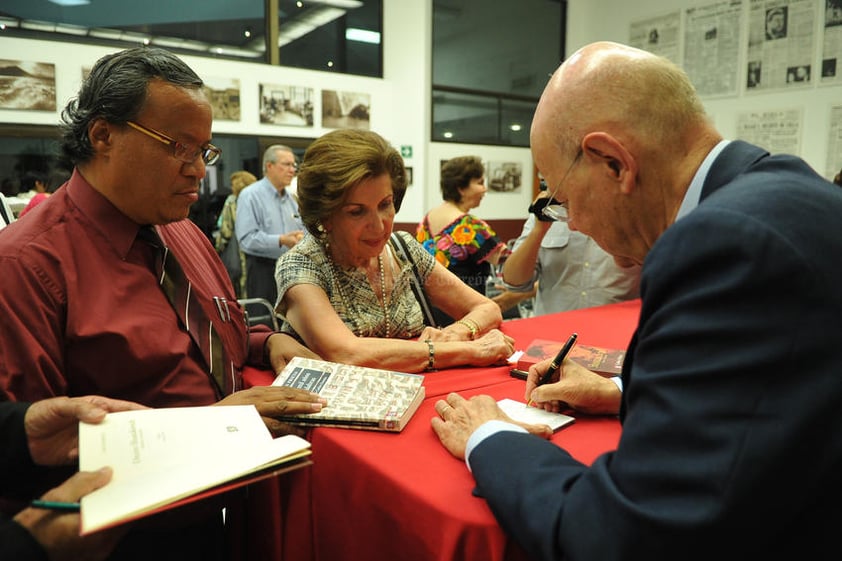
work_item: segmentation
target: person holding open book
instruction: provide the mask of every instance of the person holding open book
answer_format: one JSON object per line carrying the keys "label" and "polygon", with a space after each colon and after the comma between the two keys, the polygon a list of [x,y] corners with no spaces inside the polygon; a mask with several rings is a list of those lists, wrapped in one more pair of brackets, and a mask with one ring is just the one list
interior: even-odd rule
{"label": "person holding open book", "polygon": [[[141,404],[95,396],[73,398],[57,397],[31,403],[6,401],[0,403],[0,450],[4,451],[0,459],[0,488],[20,491],[38,471],[38,466],[53,466],[74,463],[78,452],[78,422],[100,423],[108,412],[144,409]],[[78,503],[81,497],[107,484],[111,478],[111,470],[104,468],[96,471],[78,472],[40,497],[43,501],[20,511],[11,519],[0,519],[0,559],[20,561],[40,561],[48,558],[52,561],[92,561],[106,558],[125,531],[125,527],[101,532],[84,537],[79,536],[80,515],[78,509],[74,511],[52,510],[49,506]]]}
{"label": "person holding open book", "polygon": [[[740,140],[725,140],[711,122],[686,72],[664,57],[617,43],[597,42],[575,51],[553,74],[538,103],[530,136],[534,163],[556,190],[557,211],[572,228],[591,236],[610,254],[642,265],[640,318],[623,363],[624,392],[605,384],[619,404],[622,430],[617,447],[585,465],[560,447],[511,423],[490,395],[466,398],[454,393],[436,402],[432,427],[448,451],[467,460],[476,483],[475,494],[484,497],[507,535],[519,543],[531,560],[582,559],[708,560],[712,559],[841,559],[842,495],[842,382],[838,365],[842,364],[842,265],[834,256],[842,255],[842,193],[797,156],[774,154]],[[569,376],[569,359],[545,381],[547,363],[530,370],[526,392],[538,385],[547,389]],[[593,403],[606,397],[601,391],[590,397]]]}
{"label": "person holding open book", "polygon": [[[38,206],[38,220],[19,220],[4,229],[0,238],[0,366],[0,400],[31,401],[61,395],[75,396],[93,394],[135,401],[151,407],[177,407],[201,405],[254,405],[270,430],[279,435],[297,430],[276,418],[281,414],[316,412],[325,404],[317,395],[297,389],[261,387],[242,390],[241,373],[246,364],[280,371],[292,356],[317,357],[292,337],[261,326],[249,327],[225,268],[206,235],[188,219],[191,204],[196,203],[207,166],[218,162],[222,152],[211,143],[212,109],[199,76],[178,57],[163,49],[144,46],[108,54],[97,61],[76,97],[64,108],[62,152],[75,165],[70,181]],[[174,517],[146,520],[130,530],[108,559],[144,558],[212,561],[224,557],[226,533],[222,504],[195,503]],[[22,505],[3,500],[0,507],[11,512]],[[50,483],[46,476],[39,482],[45,491]]]}
{"label": "person holding open book", "polygon": [[[314,141],[306,151],[300,167],[297,190],[301,219],[310,234],[279,259],[275,272],[278,285],[277,311],[284,317],[282,330],[295,335],[325,360],[413,373],[426,370],[464,365],[484,366],[504,363],[513,351],[514,340],[498,330],[503,318],[498,305],[470,287],[436,260],[408,232],[395,233],[404,241],[392,240],[392,225],[406,190],[407,180],[402,157],[387,141],[373,131],[333,130]],[[411,288],[417,269],[423,288],[433,305],[458,320],[442,329],[425,324],[421,306]],[[404,244],[407,251],[403,257],[399,253]]]}

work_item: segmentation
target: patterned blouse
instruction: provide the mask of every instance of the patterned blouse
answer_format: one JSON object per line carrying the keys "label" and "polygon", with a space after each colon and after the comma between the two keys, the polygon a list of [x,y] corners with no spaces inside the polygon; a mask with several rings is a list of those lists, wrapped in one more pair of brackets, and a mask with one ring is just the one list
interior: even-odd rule
{"label": "patterned blouse", "polygon": [[485,295],[485,281],[491,273],[491,264],[486,260],[489,255],[503,244],[488,223],[469,214],[463,214],[434,236],[431,232],[427,215],[416,229],[416,238],[431,255],[435,255],[436,260],[441,263],[474,289]]}
{"label": "patterned blouse", "polygon": [[[314,236],[307,234],[303,239],[279,259],[276,267],[275,276],[278,287],[278,312],[282,317],[286,311],[282,298],[289,288],[298,284],[313,284],[324,290],[334,308],[341,319],[358,337],[386,337],[386,325],[383,308],[379,295],[371,286],[363,269],[354,267],[341,268],[332,261]],[[412,339],[419,336],[424,327],[423,317],[420,306],[411,289],[411,280],[414,274],[410,263],[401,262],[398,253],[389,244],[394,282],[388,305],[390,338]],[[396,232],[406,240],[411,258],[425,282],[435,266],[435,260],[407,232]],[[280,330],[301,339],[285,318]]]}

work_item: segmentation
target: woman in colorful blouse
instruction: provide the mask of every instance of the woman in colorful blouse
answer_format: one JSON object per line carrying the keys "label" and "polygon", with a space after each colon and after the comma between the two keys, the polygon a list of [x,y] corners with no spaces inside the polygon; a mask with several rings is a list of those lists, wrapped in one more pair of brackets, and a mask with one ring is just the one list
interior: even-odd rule
{"label": "woman in colorful blouse", "polygon": [[[493,266],[497,264],[506,247],[488,223],[470,214],[470,210],[478,207],[487,191],[482,160],[475,156],[463,156],[449,159],[442,167],[440,185],[444,202],[429,212],[417,227],[416,238],[436,260],[481,294],[485,294],[486,282],[489,276],[493,274]],[[434,310],[439,325],[446,325],[454,321],[439,310]]]}

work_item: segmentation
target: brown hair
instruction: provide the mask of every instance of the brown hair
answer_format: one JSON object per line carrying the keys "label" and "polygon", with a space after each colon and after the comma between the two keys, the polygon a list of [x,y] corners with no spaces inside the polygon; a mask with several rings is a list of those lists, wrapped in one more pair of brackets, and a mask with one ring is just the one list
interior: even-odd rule
{"label": "brown hair", "polygon": [[440,186],[442,194],[444,200],[459,203],[462,197],[460,190],[468,186],[473,179],[478,179],[483,177],[485,173],[481,158],[474,156],[462,156],[449,159],[442,165],[441,172]]}
{"label": "brown hair", "polygon": [[301,219],[308,231],[314,235],[319,236],[318,226],[344,204],[348,191],[363,180],[387,173],[391,179],[395,210],[399,211],[407,186],[407,177],[403,160],[399,152],[376,132],[352,129],[338,129],[330,132],[315,140],[306,150],[298,172],[297,191]]}

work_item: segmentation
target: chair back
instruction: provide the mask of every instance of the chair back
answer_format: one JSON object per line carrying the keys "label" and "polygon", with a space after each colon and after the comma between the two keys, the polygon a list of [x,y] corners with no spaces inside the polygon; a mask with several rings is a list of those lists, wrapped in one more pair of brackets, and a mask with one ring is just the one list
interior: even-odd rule
{"label": "chair back", "polygon": [[246,298],[237,300],[245,311],[249,327],[260,324],[267,325],[275,331],[279,330],[278,317],[273,307],[268,300],[261,298]]}
{"label": "chair back", "polygon": [[0,229],[1,229],[15,221],[15,217],[13,212],[4,194],[0,192]]}

